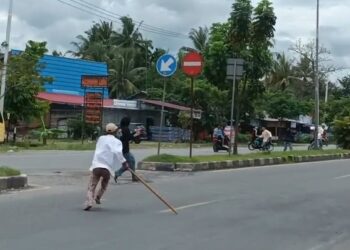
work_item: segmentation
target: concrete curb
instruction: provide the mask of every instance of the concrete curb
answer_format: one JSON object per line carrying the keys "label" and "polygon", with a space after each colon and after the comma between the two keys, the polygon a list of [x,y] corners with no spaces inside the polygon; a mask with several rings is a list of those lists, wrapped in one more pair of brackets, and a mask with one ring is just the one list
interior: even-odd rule
{"label": "concrete curb", "polygon": [[344,159],[350,159],[350,153],[341,153],[337,154],[312,155],[306,156],[293,156],[268,158],[264,158],[243,160],[232,160],[207,162],[195,163],[171,163],[149,162],[138,162],[138,169],[142,170],[161,171],[173,171],[188,172],[201,171],[214,170],[229,169],[251,167],[256,167],[270,165],[276,165],[290,163],[312,162],[319,161],[331,160]]}
{"label": "concrete curb", "polygon": [[12,189],[17,189],[27,187],[28,183],[28,179],[27,175],[21,174],[23,175],[18,176],[4,177],[0,177],[0,192],[1,190]]}

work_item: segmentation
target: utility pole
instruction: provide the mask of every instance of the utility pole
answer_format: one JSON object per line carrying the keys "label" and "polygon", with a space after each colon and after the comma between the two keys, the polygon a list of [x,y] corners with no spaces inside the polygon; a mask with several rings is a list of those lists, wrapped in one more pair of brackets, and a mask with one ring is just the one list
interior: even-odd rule
{"label": "utility pole", "polygon": [[4,108],[5,90],[6,86],[7,68],[8,59],[9,49],[10,36],[11,28],[12,14],[13,4],[13,0],[9,0],[9,7],[7,24],[6,35],[6,40],[4,46],[5,49],[4,54],[4,64],[2,72],[1,84],[0,91],[0,113],[2,116],[3,118]]}
{"label": "utility pole", "polygon": [[315,74],[314,78],[315,84],[315,134],[316,148],[318,149],[320,145],[319,144],[318,138],[319,124],[319,0],[317,0],[316,20],[316,51],[315,70],[314,68]]}

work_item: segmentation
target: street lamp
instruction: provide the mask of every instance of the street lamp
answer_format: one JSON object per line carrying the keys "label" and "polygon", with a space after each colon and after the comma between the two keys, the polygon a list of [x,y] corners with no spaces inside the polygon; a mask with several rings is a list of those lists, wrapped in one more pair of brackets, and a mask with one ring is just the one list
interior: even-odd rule
{"label": "street lamp", "polygon": [[318,68],[319,60],[319,0],[317,0],[316,17],[316,50],[315,67],[314,71],[315,73],[314,77],[315,87],[315,132],[316,148],[318,149],[320,145],[319,144],[318,136],[319,126],[319,66]]}

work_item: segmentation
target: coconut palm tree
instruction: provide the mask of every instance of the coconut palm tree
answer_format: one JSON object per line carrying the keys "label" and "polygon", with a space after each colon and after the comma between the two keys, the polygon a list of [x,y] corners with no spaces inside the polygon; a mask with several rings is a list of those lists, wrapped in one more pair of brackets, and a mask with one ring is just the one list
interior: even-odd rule
{"label": "coconut palm tree", "polygon": [[117,56],[108,59],[108,63],[110,68],[109,71],[110,98],[124,98],[133,94],[138,91],[137,85],[144,77],[146,67],[135,67],[135,56],[136,50],[132,48],[115,48],[119,51],[115,52]]}
{"label": "coconut palm tree", "polygon": [[106,52],[112,48],[116,43],[116,37],[117,33],[113,29],[113,24],[110,22],[101,21],[100,23],[95,23],[91,28],[91,29],[85,32],[85,36],[83,35],[78,35],[76,38],[80,41],[76,42],[72,42],[72,45],[77,49],[74,51],[67,51],[77,57],[98,61],[103,61]]}
{"label": "coconut palm tree", "polygon": [[117,32],[116,39],[116,44],[121,47],[126,48],[144,48],[144,42],[142,36],[137,27],[135,30],[135,25],[133,21],[130,17],[125,16],[120,18],[120,19],[122,23],[122,27],[121,32]]}
{"label": "coconut palm tree", "polygon": [[197,29],[192,28],[189,34],[189,37],[192,41],[195,49],[202,53],[203,54],[208,44],[209,32],[207,27],[200,27]]}
{"label": "coconut palm tree", "polygon": [[273,62],[272,69],[268,77],[267,78],[267,85],[272,87],[273,88],[279,89],[283,91],[287,89],[292,83],[296,78],[293,66],[292,61],[288,59],[284,53],[280,54],[277,54],[275,61]]}

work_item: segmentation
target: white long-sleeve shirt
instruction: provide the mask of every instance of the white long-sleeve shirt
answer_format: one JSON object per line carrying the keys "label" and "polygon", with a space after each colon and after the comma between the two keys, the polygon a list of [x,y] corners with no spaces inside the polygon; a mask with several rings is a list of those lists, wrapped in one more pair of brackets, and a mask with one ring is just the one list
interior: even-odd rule
{"label": "white long-sleeve shirt", "polygon": [[262,132],[262,133],[260,137],[261,138],[263,138],[263,142],[267,142],[271,137],[272,139],[272,135],[270,131],[266,129]]}
{"label": "white long-sleeve shirt", "polygon": [[123,155],[122,150],[122,144],[120,140],[116,138],[112,135],[104,135],[99,138],[97,142],[95,151],[92,163],[90,170],[91,171],[96,168],[104,168],[108,169],[111,175],[114,176],[115,171],[117,170],[118,164],[122,164],[126,161]]}

